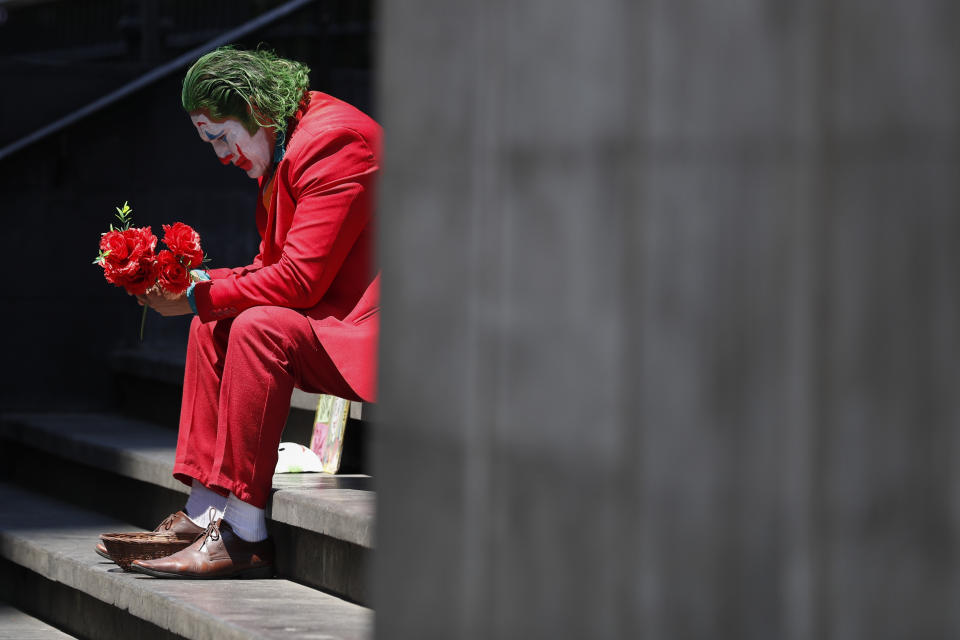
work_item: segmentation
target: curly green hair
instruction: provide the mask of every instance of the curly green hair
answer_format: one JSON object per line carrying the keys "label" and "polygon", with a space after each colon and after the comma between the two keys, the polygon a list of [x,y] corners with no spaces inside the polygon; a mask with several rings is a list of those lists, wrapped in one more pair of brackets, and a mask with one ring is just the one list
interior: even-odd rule
{"label": "curly green hair", "polygon": [[307,92],[310,70],[306,65],[280,57],[268,50],[242,50],[229,45],[206,54],[198,59],[187,72],[183,82],[181,99],[183,108],[188,112],[207,110],[212,118],[236,117],[252,135],[260,127],[272,128],[277,134],[285,134],[288,119],[297,111]]}

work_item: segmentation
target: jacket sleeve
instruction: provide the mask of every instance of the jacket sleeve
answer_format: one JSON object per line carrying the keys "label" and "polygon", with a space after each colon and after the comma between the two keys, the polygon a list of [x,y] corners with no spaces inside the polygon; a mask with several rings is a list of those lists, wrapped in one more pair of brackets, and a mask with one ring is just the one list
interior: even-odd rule
{"label": "jacket sleeve", "polygon": [[370,189],[378,168],[374,154],[360,135],[348,128],[324,135],[322,143],[304,146],[300,157],[291,162],[290,175],[291,192],[297,202],[278,262],[252,270],[248,267],[211,281],[198,283],[193,292],[199,318],[204,322],[235,316],[247,308],[264,305],[309,309],[319,302],[329,287],[357,238],[370,221]]}
{"label": "jacket sleeve", "polygon": [[261,239],[260,247],[258,253],[254,258],[251,264],[243,267],[225,268],[217,268],[207,270],[208,275],[213,279],[218,279],[245,275],[262,268],[263,241]]}

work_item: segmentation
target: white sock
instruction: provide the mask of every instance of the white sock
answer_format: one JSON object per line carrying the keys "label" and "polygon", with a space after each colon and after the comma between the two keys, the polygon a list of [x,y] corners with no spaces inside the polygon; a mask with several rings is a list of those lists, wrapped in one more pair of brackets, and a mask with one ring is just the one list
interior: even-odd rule
{"label": "white sock", "polygon": [[184,510],[189,518],[198,526],[206,528],[212,520],[216,520],[222,517],[228,499],[209,489],[194,479],[191,487],[191,491]]}
{"label": "white sock", "polygon": [[267,538],[267,534],[265,518],[265,509],[261,509],[242,501],[231,492],[228,497],[224,511],[223,518],[240,538],[249,542],[258,542]]}

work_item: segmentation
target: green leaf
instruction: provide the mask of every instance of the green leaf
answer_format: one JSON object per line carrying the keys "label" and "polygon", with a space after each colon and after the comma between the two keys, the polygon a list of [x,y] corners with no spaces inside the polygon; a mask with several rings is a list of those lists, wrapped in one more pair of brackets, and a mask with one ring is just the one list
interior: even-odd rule
{"label": "green leaf", "polygon": [[127,230],[131,227],[132,219],[131,217],[133,210],[129,205],[127,201],[125,201],[123,207],[115,207],[117,212],[116,216],[122,225],[121,231]]}
{"label": "green leaf", "polygon": [[109,256],[112,251],[108,250],[104,252],[104,251],[99,252],[97,257],[92,264],[98,264],[102,266],[103,262],[107,256]]}

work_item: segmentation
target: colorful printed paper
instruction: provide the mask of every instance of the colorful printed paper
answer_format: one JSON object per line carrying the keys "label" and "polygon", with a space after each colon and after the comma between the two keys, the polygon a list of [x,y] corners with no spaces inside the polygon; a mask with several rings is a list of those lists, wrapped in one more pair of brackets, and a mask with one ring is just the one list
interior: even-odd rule
{"label": "colorful printed paper", "polygon": [[333,474],[337,473],[340,463],[345,428],[349,415],[350,401],[334,396],[323,394],[320,398],[315,416],[313,432],[310,445],[310,449],[319,457],[323,472]]}

